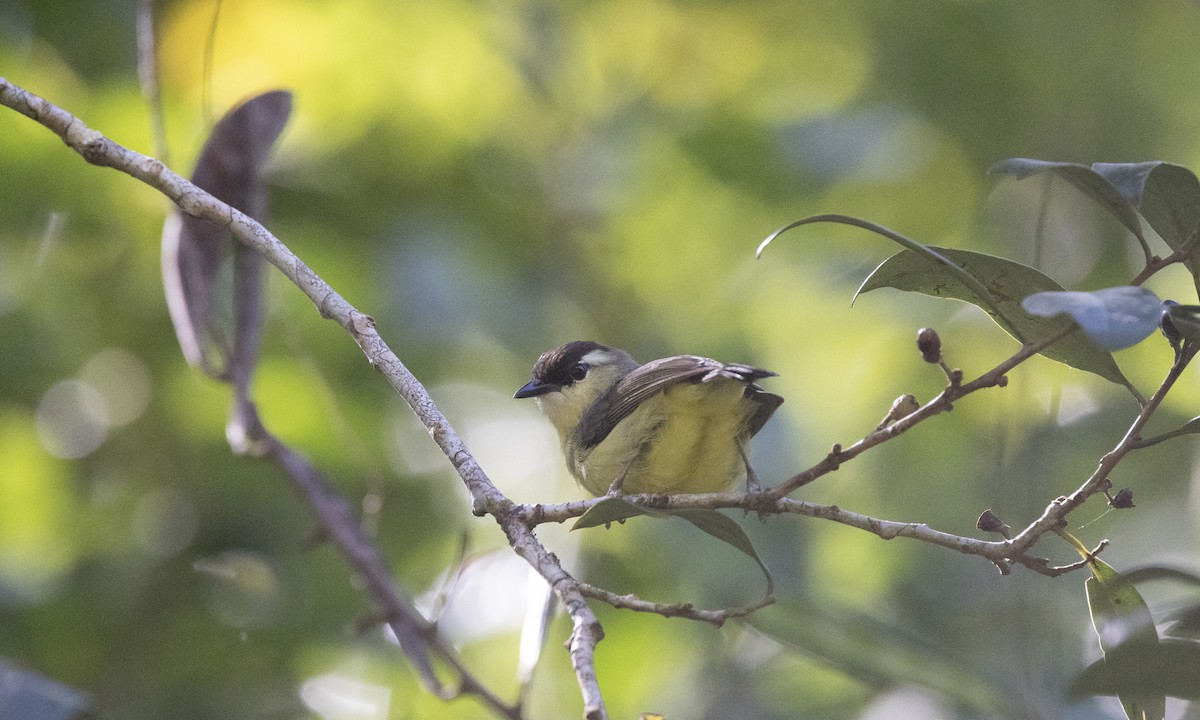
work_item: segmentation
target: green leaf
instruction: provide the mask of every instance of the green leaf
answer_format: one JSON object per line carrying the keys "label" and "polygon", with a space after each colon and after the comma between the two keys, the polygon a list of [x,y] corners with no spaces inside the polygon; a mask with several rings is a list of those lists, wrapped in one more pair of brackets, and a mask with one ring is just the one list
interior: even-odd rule
{"label": "green leaf", "polygon": [[[857,295],[880,288],[887,287],[967,302],[981,307],[1007,332],[1015,338],[1028,337],[1035,341],[1062,329],[1062,321],[1033,316],[1021,306],[1021,300],[1033,293],[1063,289],[1058,283],[1034,268],[1002,258],[972,251],[932,247],[930,249],[950,259],[985,286],[989,294],[1004,310],[1003,314],[993,313],[986,304],[981,303],[977,294],[953,276],[928,263],[923,257],[906,250],[890,257],[877,267],[858,289]],[[1099,348],[1081,334],[1076,333],[1068,336],[1045,349],[1042,354],[1049,358],[1133,389],[1109,353]]]}
{"label": "green leaf", "polygon": [[641,515],[658,518],[677,517],[685,520],[704,532],[737,549],[755,561],[762,571],[767,581],[767,595],[773,594],[773,577],[754,547],[752,542],[738,523],[726,515],[715,510],[701,509],[653,510],[637,505],[619,497],[605,499],[590,508],[572,525],[572,530],[584,529],[623,521],[629,518]]}
{"label": "green leaf", "polygon": [[726,515],[715,510],[697,509],[687,509],[670,513],[687,521],[708,534],[738,549],[756,562],[764,574],[768,584],[767,595],[773,594],[773,578],[769,570],[756,551],[750,539],[738,523]]}
{"label": "green leaf", "polygon": [[640,515],[661,516],[659,512],[649,510],[629,502],[619,497],[612,497],[604,499],[590,508],[572,524],[571,530],[576,530],[609,525],[615,522],[622,522],[626,519]]}
{"label": "green leaf", "polygon": [[1189,638],[1193,640],[1200,640],[1200,604],[1193,605],[1177,608],[1167,615],[1166,619],[1171,621],[1164,630],[1165,635],[1178,638]]}
{"label": "green leaf", "polygon": [[[1123,646],[1107,654],[1103,658],[1084,669],[1071,685],[1070,692],[1073,697],[1092,695],[1116,695],[1121,698],[1138,695],[1159,697],[1168,696],[1185,699],[1200,699],[1200,643],[1187,640],[1164,640],[1153,645]],[[1152,717],[1148,707],[1146,717]],[[1141,716],[1130,714],[1131,718]],[[1163,717],[1160,713],[1153,717]]]}
{"label": "green leaf", "polygon": [[773,232],[759,245],[756,256],[760,256],[768,245],[781,234],[797,226],[823,222],[839,223],[862,228],[892,240],[916,256],[922,258],[932,267],[938,268],[947,276],[953,278],[974,294],[975,302],[995,317],[1003,319],[1013,335],[1021,342],[1027,342],[1016,322],[1007,316],[1006,309],[973,274],[961,267],[940,249],[922,244],[890,229],[860,218],[835,214],[822,214],[795,221]]}
{"label": "green leaf", "polygon": [[[1194,603],[1175,608],[1163,616],[1163,620],[1170,621],[1163,630],[1163,634],[1170,637],[1200,640],[1200,603]],[[1124,573],[1127,580],[1134,583],[1157,581],[1171,581],[1194,587],[1200,587],[1200,574],[1177,567],[1158,565],[1148,565]],[[1197,424],[1196,419],[1188,425]]]}
{"label": "green leaf", "polygon": [[1093,622],[1102,650],[1107,652],[1128,642],[1156,643],[1158,638],[1151,613],[1133,583],[1110,566],[1098,559],[1094,559],[1088,564],[1093,576],[1085,582]]}
{"label": "green leaf", "polygon": [[1091,167],[1075,163],[1046,161],[1023,158],[1013,158],[994,163],[989,172],[996,174],[1009,174],[1020,180],[1044,172],[1050,172],[1071,184],[1116,218],[1119,222],[1138,238],[1145,248],[1145,240],[1138,212],[1132,203],[1103,175]]}
{"label": "green leaf", "polygon": [[1021,179],[1043,172],[1051,172],[1069,182],[1112,215],[1138,239],[1148,256],[1149,250],[1140,219],[1144,220],[1173,251],[1184,251],[1183,262],[1190,272],[1196,285],[1200,290],[1200,245],[1196,241],[1200,226],[1200,181],[1193,172],[1179,165],[1157,161],[1138,163],[1097,163],[1089,167],[1078,164],[1015,158],[996,163],[991,169],[992,173],[1009,174]]}
{"label": "green leaf", "polygon": [[[1143,582],[1166,580],[1174,580],[1190,585],[1200,586],[1200,575],[1177,567],[1160,565],[1146,565],[1123,573],[1124,577],[1130,582],[1135,584]],[[1192,421],[1188,425],[1198,422],[1199,418]]]}
{"label": "green leaf", "polygon": [[1172,250],[1186,249],[1184,263],[1195,279],[1200,277],[1200,248],[1195,245],[1196,234],[1200,226],[1200,180],[1188,169],[1175,164],[1155,161],[1142,163],[1096,164],[1092,167],[1111,182]]}
{"label": "green leaf", "polygon": [[[1131,582],[1110,566],[1097,558],[1088,563],[1093,576],[1085,582],[1086,591],[1093,624],[1106,659],[1114,657],[1114,666],[1125,668],[1127,657],[1148,657],[1157,650],[1160,644],[1154,622],[1147,605]],[[1138,685],[1119,692],[1115,691],[1128,717],[1161,720],[1165,713],[1165,692],[1150,686]]]}

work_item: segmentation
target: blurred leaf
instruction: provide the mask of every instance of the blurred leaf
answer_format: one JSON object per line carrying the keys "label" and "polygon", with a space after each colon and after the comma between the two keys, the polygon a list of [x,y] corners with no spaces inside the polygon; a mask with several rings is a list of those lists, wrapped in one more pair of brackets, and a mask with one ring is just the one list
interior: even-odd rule
{"label": "blurred leaf", "polygon": [[[1187,584],[1200,586],[1200,575],[1190,571],[1175,567],[1159,565],[1146,565],[1124,572],[1125,579],[1132,583],[1137,583],[1161,580],[1176,580]],[[1187,423],[1190,425],[1197,422],[1200,418]]]}
{"label": "blurred leaf", "polygon": [[[1101,659],[1084,669],[1072,684],[1070,691],[1074,698],[1089,695],[1116,695],[1121,698],[1138,695],[1168,696],[1185,699],[1200,699],[1200,643],[1186,640],[1165,640],[1154,644],[1124,645],[1108,653]],[[1146,717],[1162,717],[1163,713],[1152,714],[1147,708]],[[1130,714],[1131,718],[1142,716]]]}
{"label": "blurred leaf", "polygon": [[[849,225],[862,228],[887,238],[902,246],[915,257],[923,259],[927,263],[924,269],[937,268],[945,275],[954,279],[960,284],[971,291],[976,299],[972,302],[982,307],[996,318],[1003,320],[1002,325],[1021,342],[1027,342],[1021,328],[1009,316],[1005,308],[974,275],[958,265],[952,258],[941,249],[925,245],[887,228],[859,218],[835,214],[824,214],[797,220],[775,231],[760,243],[756,256],[760,256],[768,245],[782,233],[799,226],[821,222],[829,222]],[[864,291],[860,288],[856,296]]]}
{"label": "blurred leaf", "polygon": [[988,172],[995,174],[1009,174],[1020,180],[1044,172],[1050,172],[1068,182],[1094,201],[1113,216],[1146,246],[1139,216],[1135,207],[1106,177],[1091,167],[1075,163],[1046,161],[1023,158],[1011,158],[995,163]]}
{"label": "blurred leaf", "polygon": [[1166,618],[1171,621],[1164,631],[1165,635],[1180,638],[1189,638],[1193,640],[1200,640],[1200,603],[1173,610]]}
{"label": "blurred leaf", "polygon": [[1069,314],[1092,341],[1104,350],[1111,351],[1123,349],[1139,343],[1158,329],[1163,310],[1162,301],[1148,289],[1135,286],[1123,286],[1092,291],[1054,291],[1040,292],[1026,297],[1021,303],[1023,308],[1031,314],[1043,317],[1052,317],[1063,314]]}
{"label": "blurred leaf", "polygon": [[1001,691],[981,668],[986,666],[985,658],[956,657],[952,649],[941,645],[926,634],[911,626],[882,619],[843,607],[826,607],[810,602],[801,602],[785,597],[773,606],[752,615],[745,621],[792,652],[814,657],[869,686],[886,687],[914,684],[943,694],[983,717],[1017,717],[1021,715],[1015,705],[1022,699]]}
{"label": "blurred leaf", "polygon": [[[1124,669],[1129,657],[1153,657],[1160,644],[1152,616],[1146,604],[1132,583],[1103,561],[1093,558],[1088,564],[1092,574],[1085,584],[1093,624],[1106,660],[1111,656],[1121,656],[1114,660],[1114,667]],[[1118,692],[1114,690],[1129,718],[1162,719],[1165,713],[1165,692],[1153,685],[1133,684]]]}
{"label": "blurred leaf", "polygon": [[[1173,581],[1195,587],[1200,586],[1200,574],[1176,567],[1156,565],[1148,565],[1125,573],[1126,579],[1134,583],[1156,581]],[[1200,602],[1176,608],[1166,615],[1163,619],[1171,621],[1162,634],[1179,638],[1188,638],[1200,641]],[[1200,418],[1187,424],[1192,425],[1200,425]],[[1200,432],[1200,429],[1193,429],[1192,432]]]}
{"label": "blurred leaf", "polygon": [[18,720],[80,720],[91,715],[89,709],[90,701],[85,693],[26,669],[14,665],[0,658],[0,718]]}
{"label": "blurred leaf", "polygon": [[[235,381],[247,379],[256,358],[261,321],[261,257],[233,241],[225,228],[177,212],[168,219],[163,234],[163,276],[168,307],[183,352],[189,363],[215,378]],[[252,217],[262,219],[266,209],[266,196],[261,181],[261,172],[271,148],[290,116],[292,97],[288,91],[274,91],[252,98],[228,113],[216,126],[198,161],[193,177],[196,185]]]}
{"label": "blurred leaf", "polygon": [[[989,293],[1005,311],[1002,316],[992,312],[973,290],[929,263],[922,257],[906,250],[890,257],[877,267],[858,289],[859,294],[886,287],[972,303],[989,313],[999,325],[1015,338],[1028,337],[1037,340],[1063,327],[1060,323],[1032,315],[1022,307],[1021,300],[1031,294],[1049,290],[1062,290],[1055,281],[1034,268],[1002,258],[971,251],[934,247],[934,251],[946,256],[985,285]],[[1079,334],[1072,334],[1046,348],[1042,354],[1052,359],[1078,369],[1094,373],[1104,378],[1127,387],[1131,387],[1110,354],[1100,349]]]}

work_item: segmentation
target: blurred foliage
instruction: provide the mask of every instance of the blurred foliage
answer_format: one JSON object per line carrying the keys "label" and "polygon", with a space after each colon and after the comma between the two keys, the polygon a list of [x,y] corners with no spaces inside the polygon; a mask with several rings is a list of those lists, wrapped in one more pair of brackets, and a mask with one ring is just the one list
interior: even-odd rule
{"label": "blurred foliage", "polygon": [[[987,252],[1034,265],[1070,290],[1125,283],[1138,270],[1125,229],[1067,185],[986,177],[994,160],[1021,156],[1083,163],[1161,159],[1200,168],[1198,5],[1185,3],[910,2],[460,2],[241,0],[220,5],[209,78],[203,62],[217,4],[208,0],[155,2],[169,162],[188,174],[214,119],[242,98],[277,87],[293,90],[297,107],[268,171],[272,230],[363,312],[425,383],[501,489],[520,502],[576,500],[551,431],[531,407],[509,400],[541,349],[583,337],[626,347],[642,360],[684,351],[771,367],[786,404],[755,441],[756,468],[764,481],[780,480],[871,429],[902,392],[929,399],[945,379],[915,351],[915,328],[936,326],[950,364],[977,375],[1017,346],[978,309],[884,289],[848,304],[856,286],[893,248],[858,229],[824,226],[795,229],[758,262],[753,249],[771,230],[816,211],[863,216],[928,244]],[[184,365],[163,303],[158,254],[166,201],[126,176],[85,165],[45,129],[5,109],[0,124],[0,657],[87,693],[101,713],[123,718],[487,718],[471,700],[447,705],[422,692],[397,650],[377,633],[354,630],[368,610],[334,551],[313,541],[311,520],[275,469],[229,453],[223,436],[227,391]],[[799,517],[742,522],[775,577],[781,604],[722,629],[598,608],[607,633],[596,660],[612,717],[658,710],[670,718],[1072,718],[1121,717],[1116,700],[1068,700],[1070,680],[1098,656],[1080,575],[1051,580],[1020,570],[1005,578],[977,558]],[[456,476],[350,341],[275,276],[256,395],[268,426],[319,464],[349,497],[362,499],[383,549],[410,590],[432,604],[467,534],[473,559],[505,546],[493,522],[472,518]],[[1013,373],[1008,388],[985,393],[803,490],[803,498],[968,535],[985,507],[1018,528],[1080,483],[1137,412],[1127,392],[1096,377],[1038,359]],[[0,1],[0,73],[132,148],[154,153],[147,105],[136,81],[135,1]],[[545,528],[538,534],[580,577],[618,592],[707,606],[752,602],[762,583],[752,562],[685,523],[636,519],[607,531]],[[1133,454],[1118,474],[1136,492],[1137,509],[1106,513],[1094,502],[1072,517],[1084,542],[1113,541],[1103,557],[1115,567],[1154,562],[1197,568],[1195,451],[1187,437]],[[525,568],[475,560],[443,608],[443,627],[487,684],[512,696]],[[530,717],[575,717],[580,698],[560,643],[570,628],[557,620],[530,696]],[[1116,355],[1125,375],[1146,393],[1165,375],[1172,352],[1157,338]],[[1200,388],[1189,371],[1149,431],[1165,432],[1195,414]],[[1158,297],[1195,302],[1187,271],[1153,280]],[[1073,549],[1047,540],[1039,549],[1066,563]],[[1171,596],[1147,594],[1153,612]]]}

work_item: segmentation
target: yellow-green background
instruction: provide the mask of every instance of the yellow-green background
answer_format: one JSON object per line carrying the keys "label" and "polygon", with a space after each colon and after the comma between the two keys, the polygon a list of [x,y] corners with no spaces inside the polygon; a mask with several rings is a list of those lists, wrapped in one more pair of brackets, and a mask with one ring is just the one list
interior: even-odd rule
{"label": "yellow-green background", "polygon": [[[188,174],[213,120],[244,97],[278,87],[295,92],[295,111],[269,169],[273,232],[378,325],[385,338],[428,387],[502,490],[520,502],[576,500],[548,429],[530,405],[509,399],[541,349],[584,337],[628,348],[642,360],[684,351],[757,364],[781,373],[766,384],[788,400],[754,446],[762,479],[777,482],[872,429],[902,392],[929,399],[944,379],[915,352],[915,329],[936,326],[951,364],[978,375],[1017,347],[975,308],[882,290],[849,303],[857,283],[895,248],[862,232],[822,225],[792,231],[756,262],[753,249],[771,230],[808,213],[859,214],[927,243],[969,248],[1034,263],[1068,287],[1084,290],[1127,281],[1137,270],[1117,224],[1059,185],[1041,217],[1043,181],[999,182],[985,170],[1012,155],[1078,162],[1164,160],[1200,167],[1200,6],[1181,2],[435,2],[247,0],[224,2],[212,36],[214,2],[155,2],[169,164]],[[380,715],[326,712],[327,718],[489,717],[470,699],[447,705],[422,692],[398,650],[375,633],[353,631],[368,609],[330,547],[313,545],[313,522],[274,467],[230,456],[223,435],[228,392],[184,366],[163,304],[157,252],[166,201],[126,176],[88,166],[45,129],[9,110],[0,111],[0,655],[92,694],[102,709],[120,718],[317,718],[313,680],[358,682],[345,697],[386,696]],[[1096,654],[1079,573],[1051,581],[1022,569],[1005,578],[984,561],[806,518],[743,521],[776,578],[781,604],[722,629],[598,608],[607,634],[596,663],[612,717],[657,710],[670,718],[1083,718],[1120,716],[1116,704],[1066,702],[1069,679]],[[473,518],[454,472],[345,335],[274,275],[257,394],[266,424],[316,461],[352,502],[383,500],[371,521],[399,578],[413,594],[437,593],[466,533],[473,562],[446,609],[446,630],[485,683],[512,698],[524,577],[492,520]],[[1017,527],[1081,483],[1137,412],[1129,395],[1102,380],[1037,359],[1013,374],[1008,388],[984,393],[801,491],[797,496],[967,535],[985,507]],[[0,73],[137,151],[157,153],[136,71],[135,2],[0,2]],[[577,575],[618,592],[709,606],[751,602],[762,590],[753,564],[685,524],[639,519],[608,531],[540,533]],[[1119,569],[1150,561],[1198,567],[1193,441],[1184,439],[1133,455],[1115,478],[1135,491],[1136,510],[1108,514],[1076,532],[1089,544],[1109,537],[1108,561]],[[148,404],[81,458],[55,458],[38,429],[50,389],[80,379],[111,408],[142,392]],[[553,626],[529,699],[530,718],[578,717],[581,704],[563,645],[570,627],[561,617]],[[1171,360],[1158,337],[1117,357],[1132,380],[1149,394]],[[1196,415],[1198,383],[1188,372],[1153,429]],[[1196,301],[1182,271],[1150,283],[1161,296]],[[1050,539],[1038,547],[1059,563],[1073,560],[1067,545]],[[1095,500],[1071,518],[1076,528],[1104,513]],[[1150,594],[1160,614],[1178,598]]]}

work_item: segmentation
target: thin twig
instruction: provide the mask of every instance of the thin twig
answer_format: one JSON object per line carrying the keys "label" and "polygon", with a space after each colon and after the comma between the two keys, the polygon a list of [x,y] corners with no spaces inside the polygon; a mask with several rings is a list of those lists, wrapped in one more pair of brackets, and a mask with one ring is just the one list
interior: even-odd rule
{"label": "thin twig", "polygon": [[617,608],[659,615],[670,618],[682,618],[709,623],[719,628],[729,620],[746,616],[774,603],[776,599],[773,595],[767,595],[758,601],[744,606],[712,610],[699,609],[688,603],[674,603],[670,604],[648,601],[631,594],[618,594],[580,581],[580,588],[584,595],[599,600]]}
{"label": "thin twig", "polygon": [[1074,493],[1068,496],[1057,498],[1049,504],[1041,516],[1013,538],[1012,543],[1021,551],[1031,547],[1046,533],[1063,526],[1067,515],[1093,495],[1100,493],[1110,485],[1110,477],[1113,471],[1126,455],[1139,447],[1141,431],[1162,402],[1194,355],[1194,351],[1179,353],[1163,381],[1155,392],[1142,407],[1139,413],[1116,446],[1102,457],[1097,468]]}

